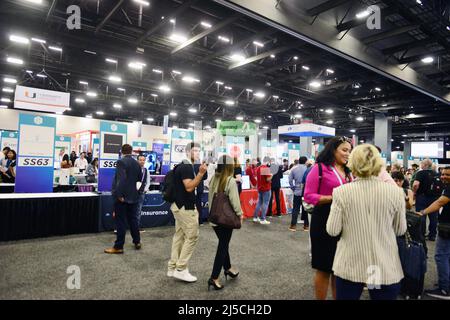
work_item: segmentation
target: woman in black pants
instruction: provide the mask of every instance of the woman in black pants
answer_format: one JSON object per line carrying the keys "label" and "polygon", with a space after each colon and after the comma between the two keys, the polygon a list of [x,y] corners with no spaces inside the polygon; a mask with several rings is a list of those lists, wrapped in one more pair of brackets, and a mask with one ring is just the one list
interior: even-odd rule
{"label": "woman in black pants", "polygon": [[[219,158],[218,164],[215,176],[210,180],[209,188],[208,203],[212,204],[214,193],[223,192],[228,196],[230,203],[236,214],[241,217],[241,222],[243,217],[236,180],[233,178],[234,170],[234,160],[230,157],[225,155]],[[231,264],[229,252],[229,243],[231,239],[233,229],[212,224],[214,230],[219,240],[218,246],[210,279],[208,281],[208,291],[211,286],[216,290],[223,289],[224,286],[220,284],[219,277],[222,267],[224,270],[225,277],[236,278],[240,273],[232,267]]]}

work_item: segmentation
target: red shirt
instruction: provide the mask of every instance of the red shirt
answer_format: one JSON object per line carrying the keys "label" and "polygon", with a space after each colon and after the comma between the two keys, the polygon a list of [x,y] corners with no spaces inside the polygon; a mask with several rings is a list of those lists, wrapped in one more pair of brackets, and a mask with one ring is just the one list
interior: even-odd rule
{"label": "red shirt", "polygon": [[271,181],[267,181],[267,178],[271,176],[269,167],[265,165],[261,165],[261,166],[257,168],[257,188],[259,192],[271,191]]}
{"label": "red shirt", "polygon": [[248,175],[250,180],[250,182],[252,186],[256,186],[257,185],[256,174],[256,168],[254,168],[251,166],[247,166],[246,170],[245,171],[246,175]]}

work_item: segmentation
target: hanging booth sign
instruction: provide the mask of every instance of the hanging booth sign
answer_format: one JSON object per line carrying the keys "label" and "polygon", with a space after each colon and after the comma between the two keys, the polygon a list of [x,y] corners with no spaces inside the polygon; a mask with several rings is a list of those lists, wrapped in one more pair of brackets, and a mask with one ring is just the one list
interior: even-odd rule
{"label": "hanging booth sign", "polygon": [[114,122],[102,121],[100,123],[100,147],[99,164],[98,187],[98,191],[104,192],[107,191],[111,191],[115,170],[120,153],[122,145],[126,143],[127,139],[127,126],[128,125]]}
{"label": "hanging booth sign", "polygon": [[240,136],[238,137],[226,136],[226,145],[227,153],[230,157],[238,159],[238,163],[242,164],[246,161],[244,159],[245,145],[245,138]]}
{"label": "hanging booth sign", "polygon": [[18,133],[14,131],[2,131],[0,141],[1,139],[1,148],[0,150],[2,150],[6,147],[8,147],[13,150],[17,151],[18,139]]}
{"label": "hanging booth sign", "polygon": [[54,149],[55,155],[54,153],[55,168],[59,168],[63,157],[66,154],[70,156],[71,144],[71,139],[70,137],[62,136],[56,136],[55,139],[55,151]]}
{"label": "hanging booth sign", "polygon": [[34,88],[17,85],[15,91],[14,108],[38,111],[51,112],[62,112],[70,107],[70,93],[48,90]]}
{"label": "hanging booth sign", "polygon": [[240,121],[222,121],[218,123],[218,128],[217,128],[220,133],[221,134],[227,136],[246,136],[255,135],[257,132],[257,128],[255,123],[252,123]]}
{"label": "hanging booth sign", "polygon": [[15,189],[15,193],[48,193],[53,192],[53,178],[56,118],[44,116],[38,116],[30,114],[19,114],[19,133],[18,152],[16,172]]}
{"label": "hanging booth sign", "polygon": [[310,123],[301,123],[303,124],[282,126],[278,127],[278,135],[284,135],[300,137],[326,137],[335,136],[335,128],[318,125]]}
{"label": "hanging booth sign", "polygon": [[177,164],[186,158],[186,154],[185,149],[187,144],[194,141],[194,133],[193,131],[173,129],[172,131],[171,144],[171,156],[170,160],[171,164]]}
{"label": "hanging booth sign", "polygon": [[133,141],[132,143],[133,151],[137,151],[138,152],[143,151],[147,151],[147,142]]}

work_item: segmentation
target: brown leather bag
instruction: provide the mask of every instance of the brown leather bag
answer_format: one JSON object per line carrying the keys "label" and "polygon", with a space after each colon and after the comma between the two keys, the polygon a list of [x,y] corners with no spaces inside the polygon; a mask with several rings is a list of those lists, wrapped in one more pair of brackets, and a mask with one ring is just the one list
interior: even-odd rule
{"label": "brown leather bag", "polygon": [[232,207],[229,199],[225,192],[218,192],[214,194],[212,203],[209,214],[208,221],[212,223],[225,228],[236,229],[241,229],[241,221],[239,216],[237,216]]}

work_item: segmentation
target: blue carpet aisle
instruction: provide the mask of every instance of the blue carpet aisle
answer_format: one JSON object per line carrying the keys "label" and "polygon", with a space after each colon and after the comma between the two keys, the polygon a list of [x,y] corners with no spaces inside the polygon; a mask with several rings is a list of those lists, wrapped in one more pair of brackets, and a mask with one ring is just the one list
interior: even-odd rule
{"label": "blue carpet aisle", "polygon": [[[143,249],[135,252],[128,234],[124,255],[108,255],[103,253],[104,248],[110,246],[115,238],[112,233],[60,237],[4,243],[0,243],[0,299],[276,299],[314,299],[312,275],[308,253],[308,233],[302,231],[288,232],[290,217],[271,218],[272,225],[264,226],[246,220],[242,229],[235,232],[230,245],[232,264],[237,266],[241,272],[239,279],[226,282],[222,273],[221,280],[226,286],[224,290],[208,292],[206,283],[210,275],[217,243],[217,239],[210,225],[201,226],[199,244],[191,260],[190,271],[199,279],[197,283],[187,284],[167,277],[166,273],[174,227],[148,229],[142,235]],[[70,275],[65,272],[70,265],[78,265],[81,269],[81,290],[67,290],[66,281]],[[429,289],[437,280],[434,258],[434,243],[429,242],[429,251],[428,270],[424,286]],[[367,298],[366,292],[363,298]]]}

